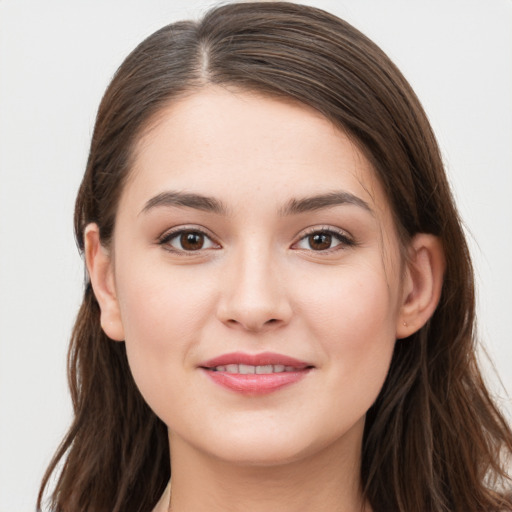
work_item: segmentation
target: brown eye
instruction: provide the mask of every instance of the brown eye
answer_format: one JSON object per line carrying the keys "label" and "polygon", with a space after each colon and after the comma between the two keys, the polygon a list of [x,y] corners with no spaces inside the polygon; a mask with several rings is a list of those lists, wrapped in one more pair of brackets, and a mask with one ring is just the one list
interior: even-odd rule
{"label": "brown eye", "polygon": [[343,232],[329,228],[325,228],[323,229],[318,229],[304,235],[298,242],[294,244],[292,248],[297,249],[319,252],[329,254],[334,251],[341,250],[355,245],[353,239]]}
{"label": "brown eye", "polygon": [[191,251],[199,250],[203,248],[205,240],[205,236],[201,233],[197,232],[183,232],[180,236],[180,242],[181,246],[184,250]]}
{"label": "brown eye", "polygon": [[308,236],[308,243],[311,249],[320,251],[321,250],[326,250],[330,248],[332,243],[332,235],[328,233],[316,233]]}
{"label": "brown eye", "polygon": [[169,251],[177,253],[185,253],[213,249],[218,249],[221,247],[216,243],[206,234],[199,230],[187,229],[172,232],[165,235],[159,240],[159,244]]}

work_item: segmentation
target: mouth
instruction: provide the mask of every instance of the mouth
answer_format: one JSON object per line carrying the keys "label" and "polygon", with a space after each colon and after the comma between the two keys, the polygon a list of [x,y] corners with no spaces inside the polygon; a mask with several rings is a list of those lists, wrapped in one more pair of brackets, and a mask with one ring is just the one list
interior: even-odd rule
{"label": "mouth", "polygon": [[222,365],[211,368],[205,368],[214,371],[225,372],[231,374],[238,374],[245,375],[256,374],[260,375],[278,373],[299,371],[297,367],[280,364],[272,365],[256,365],[258,366],[243,364],[229,364],[227,365]]}
{"label": "mouth", "polygon": [[263,353],[254,355],[241,353],[231,353],[212,359],[201,364],[199,368],[204,371],[213,382],[232,391],[246,395],[258,395],[270,393],[300,381],[315,367],[310,364],[285,355],[270,353]]}

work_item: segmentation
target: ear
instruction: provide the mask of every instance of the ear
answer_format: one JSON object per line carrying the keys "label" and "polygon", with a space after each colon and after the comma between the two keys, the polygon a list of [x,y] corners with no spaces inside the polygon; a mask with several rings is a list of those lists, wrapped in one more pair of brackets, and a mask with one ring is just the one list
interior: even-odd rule
{"label": "ear", "polygon": [[444,252],[440,240],[432,235],[421,233],[412,238],[409,248],[409,257],[406,263],[406,273],[404,281],[402,303],[396,324],[396,338],[405,338],[417,331],[428,321],[433,314],[438,304],[441,294],[445,264]]}
{"label": "ear", "polygon": [[99,304],[101,312],[101,324],[102,328],[109,338],[118,341],[124,341],[124,332],[115,287],[113,264],[110,253],[101,243],[99,229],[97,225],[91,223],[86,226],[84,235],[85,245],[85,258],[87,268],[95,296]]}

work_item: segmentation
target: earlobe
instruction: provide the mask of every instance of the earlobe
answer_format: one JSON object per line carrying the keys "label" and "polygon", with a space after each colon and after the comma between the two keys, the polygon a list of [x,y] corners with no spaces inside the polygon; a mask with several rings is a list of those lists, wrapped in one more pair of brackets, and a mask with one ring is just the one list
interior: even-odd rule
{"label": "earlobe", "polygon": [[124,341],[124,331],[121,319],[119,306],[116,294],[112,263],[110,252],[101,244],[99,230],[97,224],[88,224],[85,229],[84,237],[85,243],[85,256],[86,264],[94,293],[100,307],[101,313],[101,324],[102,328],[109,338],[118,341]]}
{"label": "earlobe", "polygon": [[444,251],[440,240],[433,235],[420,233],[413,238],[410,245],[403,291],[402,304],[397,320],[396,333],[396,338],[405,338],[417,331],[426,323],[433,314],[438,304],[441,295],[445,265]]}

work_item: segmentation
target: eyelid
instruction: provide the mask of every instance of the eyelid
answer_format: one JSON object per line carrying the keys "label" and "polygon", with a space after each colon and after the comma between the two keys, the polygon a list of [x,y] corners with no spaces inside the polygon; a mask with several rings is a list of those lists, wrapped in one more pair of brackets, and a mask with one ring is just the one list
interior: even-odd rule
{"label": "eyelid", "polygon": [[[181,255],[190,256],[198,255],[207,251],[214,249],[216,250],[222,248],[210,231],[201,226],[195,225],[180,225],[167,230],[157,238],[157,244],[162,246],[170,252]],[[356,245],[356,241],[347,231],[333,226],[322,225],[308,227],[296,236],[296,241],[292,244],[291,248],[297,250],[301,250],[324,254],[344,249]],[[199,233],[209,239],[208,240],[217,247],[200,248],[195,251],[176,248],[168,245],[171,240],[186,232],[194,232]],[[317,233],[325,233],[334,236],[340,243],[335,246],[325,250],[303,249],[296,246],[307,237]]]}
{"label": "eyelid", "polygon": [[[296,240],[290,248],[298,250],[310,251],[319,254],[324,254],[341,250],[357,245],[357,244],[353,237],[347,231],[333,226],[324,225],[312,226],[301,232],[296,236]],[[340,242],[339,244],[331,248],[323,250],[304,249],[295,247],[295,246],[306,238],[317,233],[326,233],[332,235],[337,238]]]}
{"label": "eyelid", "polygon": [[[221,248],[221,246],[216,240],[214,236],[206,229],[200,226],[194,225],[180,225],[167,230],[157,238],[157,244],[163,246],[164,249],[175,254],[189,256],[198,255],[210,250],[214,249],[216,250]],[[192,232],[199,233],[209,239],[211,243],[217,246],[217,247],[202,248],[195,251],[189,251],[176,248],[168,245],[171,240],[186,232]]]}

